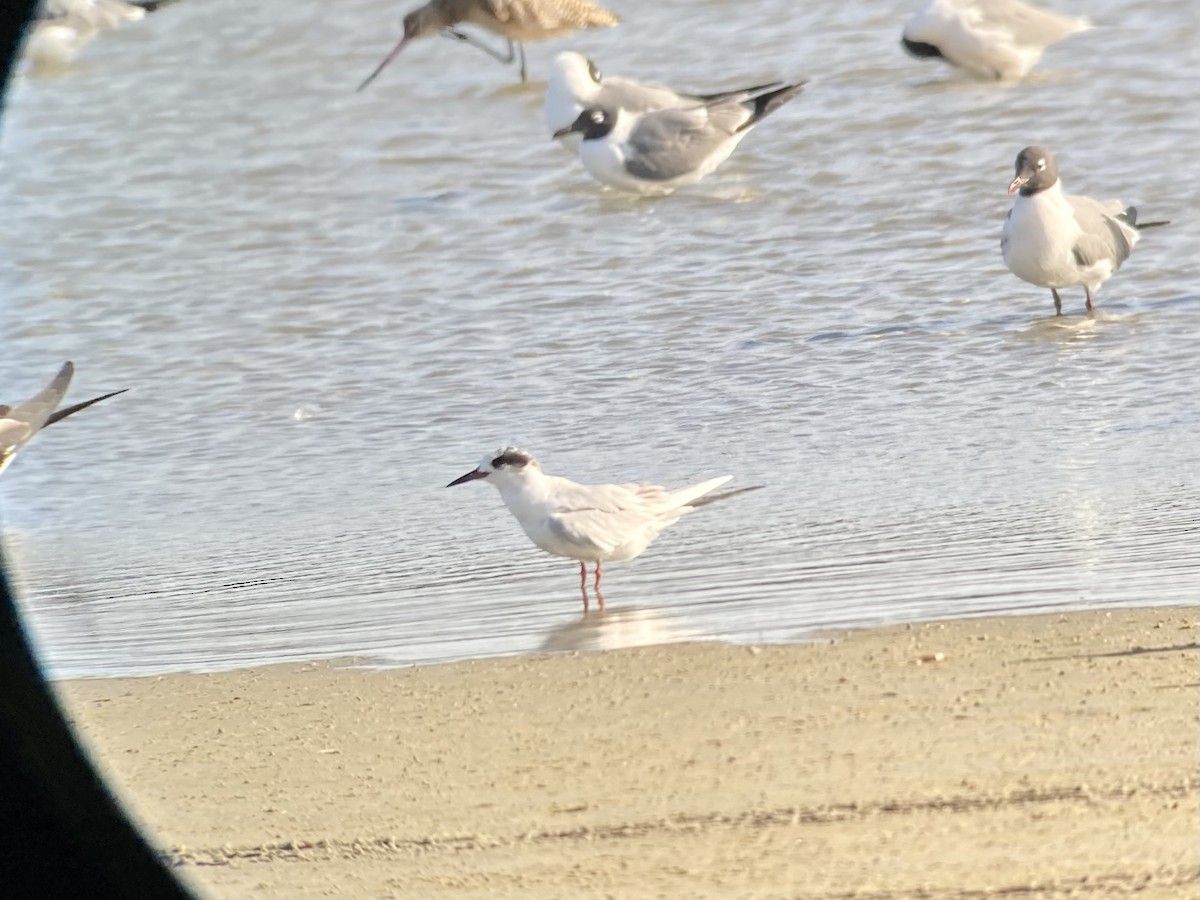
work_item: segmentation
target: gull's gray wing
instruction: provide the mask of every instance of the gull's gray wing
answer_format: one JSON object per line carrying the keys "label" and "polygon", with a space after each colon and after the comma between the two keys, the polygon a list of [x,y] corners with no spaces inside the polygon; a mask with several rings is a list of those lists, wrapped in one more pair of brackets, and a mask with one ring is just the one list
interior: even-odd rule
{"label": "gull's gray wing", "polygon": [[1113,208],[1121,209],[1119,202],[1112,201],[1105,203],[1084,196],[1068,196],[1068,200],[1082,232],[1073,249],[1075,260],[1082,267],[1089,267],[1104,260],[1111,260],[1114,270],[1127,259],[1131,252],[1133,242],[1126,232],[1129,227],[1114,216]]}
{"label": "gull's gray wing", "polygon": [[603,79],[599,95],[591,105],[607,109],[618,108],[635,112],[643,112],[656,109],[696,107],[715,104],[724,101],[743,102],[763,93],[784,86],[784,82],[778,82],[705,94],[677,92],[665,86],[614,76]]}
{"label": "gull's gray wing", "polygon": [[[723,114],[717,122],[711,114],[713,109],[724,109],[726,103],[713,108],[703,106],[687,109],[666,109],[643,114],[629,135],[628,144],[633,151],[625,161],[625,167],[633,176],[649,180],[671,180],[695,170],[722,143],[734,134],[736,127],[728,128],[729,116]],[[738,103],[727,104],[738,110],[744,120],[748,114]]]}
{"label": "gull's gray wing", "polygon": [[1017,45],[1043,47],[1056,43],[1071,34],[1090,27],[1086,19],[1068,17],[1032,6],[1018,0],[979,0],[972,7],[981,24],[986,30],[1000,29],[1012,35],[1013,42]]}
{"label": "gull's gray wing", "polygon": [[650,110],[700,104],[702,100],[679,94],[667,87],[615,76],[603,79],[599,93],[592,105],[607,109],[621,109],[633,112],[644,112]]}
{"label": "gull's gray wing", "polygon": [[36,434],[50,419],[65,394],[73,375],[73,363],[66,362],[51,382],[32,398],[9,408],[0,416],[0,473],[6,467],[16,452]]}
{"label": "gull's gray wing", "polygon": [[731,100],[742,102],[764,93],[784,87],[786,83],[779,81],[738,89],[734,89],[706,94],[680,94],[680,96],[701,103],[713,104],[723,101]]}

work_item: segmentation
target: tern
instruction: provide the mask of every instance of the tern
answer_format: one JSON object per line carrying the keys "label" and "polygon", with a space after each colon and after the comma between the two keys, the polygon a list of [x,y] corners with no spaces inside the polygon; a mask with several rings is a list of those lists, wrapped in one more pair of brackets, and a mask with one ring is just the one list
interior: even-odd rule
{"label": "tern", "polygon": [[1102,283],[1112,276],[1129,256],[1140,237],[1140,230],[1170,224],[1165,221],[1138,223],[1136,207],[1124,207],[1119,200],[1098,201],[1089,197],[1065,194],[1060,181],[1057,162],[1049,150],[1040,146],[1029,146],[1020,151],[1015,162],[1015,176],[1007,191],[1018,195],[1003,227],[1001,242],[1002,255],[1008,268],[1023,281],[1051,289],[1057,315],[1063,314],[1059,288],[1081,286],[1085,288],[1087,310],[1092,311],[1095,294]]}
{"label": "tern", "polygon": [[641,113],[595,107],[584,110],[573,124],[554,133],[555,140],[577,132],[583,136],[578,155],[591,175],[599,182],[624,191],[648,195],[662,195],[697,182],[726,160],[756,124],[803,90],[804,82],[771,89],[745,99],[735,96],[680,109],[662,109]]}
{"label": "tern", "polygon": [[939,59],[982,80],[1014,80],[1023,77],[1036,65],[1046,48],[1073,34],[1091,28],[1091,23],[1085,18],[1064,16],[1032,6],[1019,0],[930,0],[908,20],[903,30],[902,45],[913,57]]}
{"label": "tern", "polygon": [[729,474],[676,490],[636,483],[587,485],[544,473],[536,459],[528,453],[510,446],[486,455],[477,468],[450,482],[449,487],[484,478],[498,489],[504,502],[535,546],[551,554],[580,561],[580,586],[585,614],[588,610],[587,562],[595,563],[594,587],[601,612],[606,608],[600,588],[603,562],[630,560],[642,553],[661,532],[693,509],[761,486],[748,487],[712,495],[713,491],[733,478]]}
{"label": "tern", "polygon": [[[592,60],[580,53],[568,51],[557,54],[555,58],[544,101],[544,117],[551,134],[573,124],[583,110],[589,108],[620,109],[636,113],[659,109],[696,107],[708,103],[731,99],[743,101],[770,90],[785,86],[778,82],[707,94],[680,93],[668,87],[616,76],[603,77]],[[577,153],[583,136],[577,132],[567,134],[560,140],[565,150]]]}
{"label": "tern", "polygon": [[96,403],[125,392],[120,390],[61,409],[57,409],[68,388],[74,372],[73,362],[67,361],[51,382],[32,398],[12,406],[0,404],[0,472],[4,471],[15,455],[35,434],[43,428]]}
{"label": "tern", "polygon": [[[576,30],[616,26],[621,21],[617,14],[588,0],[432,0],[403,17],[403,37],[376,68],[356,89],[361,91],[413,40],[440,32],[445,35],[478,47],[505,64],[514,61],[514,44],[519,52],[521,82],[528,80],[523,42],[545,40],[568,35]],[[507,42],[507,54],[500,54],[455,28],[460,24],[473,24],[505,38]]]}
{"label": "tern", "polygon": [[176,0],[46,0],[40,6],[23,53],[33,69],[60,67],[70,62],[83,46],[93,39],[98,33],[116,29],[126,22],[136,21]]}

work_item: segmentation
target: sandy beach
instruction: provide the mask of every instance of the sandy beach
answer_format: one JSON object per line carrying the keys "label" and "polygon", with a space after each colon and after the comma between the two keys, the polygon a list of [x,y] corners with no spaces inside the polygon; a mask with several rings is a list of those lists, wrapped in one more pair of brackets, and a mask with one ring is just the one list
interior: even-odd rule
{"label": "sandy beach", "polygon": [[203,897],[888,898],[1086,897],[1195,898],[1200,870],[1197,609],[1176,607],[952,622],[833,635],[814,645],[754,647],[691,643],[594,654],[537,656],[381,671],[334,663],[272,667],[221,674],[65,682],[57,685],[74,724],[155,843]]}

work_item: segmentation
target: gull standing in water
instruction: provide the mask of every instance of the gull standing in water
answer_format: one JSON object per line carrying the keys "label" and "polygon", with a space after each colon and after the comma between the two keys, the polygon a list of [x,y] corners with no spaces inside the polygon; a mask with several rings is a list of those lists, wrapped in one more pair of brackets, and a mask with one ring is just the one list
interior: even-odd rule
{"label": "gull standing in water", "polygon": [[1139,239],[1141,229],[1169,224],[1163,221],[1138,224],[1136,207],[1124,207],[1119,200],[1100,201],[1084,196],[1065,194],[1059,179],[1057,163],[1052,153],[1044,147],[1032,146],[1023,149],[1015,160],[1015,177],[1009,185],[1009,194],[1019,193],[1004,225],[1001,242],[1003,258],[1009,269],[1022,280],[1051,289],[1057,315],[1063,314],[1058,288],[1083,285],[1085,289],[1087,310],[1093,310],[1094,294],[1129,256]]}
{"label": "gull standing in water", "polygon": [[1047,47],[1092,26],[1086,18],[1068,17],[1034,7],[1019,0],[928,0],[921,10],[909,19],[903,30],[902,45],[913,57],[941,59],[981,80],[1019,79],[1029,72],[1038,61]]}
{"label": "gull standing in water", "polygon": [[[440,32],[451,37],[477,46],[502,62],[511,63],[514,58],[514,44],[519,53],[521,82],[528,80],[523,42],[545,40],[568,35],[576,30],[616,26],[620,21],[618,15],[588,0],[431,0],[427,4],[407,14],[403,21],[403,37],[377,67],[356,89],[361,92],[412,40]],[[475,41],[468,35],[456,29],[459,24],[473,24],[505,38],[507,42],[507,54],[501,54]]]}
{"label": "gull standing in water", "polygon": [[17,452],[41,429],[93,404],[124,392],[124,390],[117,391],[61,409],[57,408],[68,388],[74,371],[73,363],[67,361],[53,380],[34,397],[14,406],[0,404],[0,472],[4,471]]}
{"label": "gull standing in water", "polygon": [[750,130],[768,115],[803,90],[804,82],[768,90],[746,99],[735,96],[680,109],[663,109],[640,113],[594,107],[584,110],[573,124],[554,133],[555,139],[576,133],[583,135],[578,154],[591,175],[602,183],[621,190],[648,195],[663,195],[700,180],[725,161]]}
{"label": "gull standing in water", "polygon": [[[603,77],[591,59],[577,52],[567,51],[556,56],[548,83],[544,104],[544,115],[549,130],[553,133],[572,125],[584,109],[599,108],[607,110],[620,109],[636,113],[659,109],[693,107],[725,100],[743,101],[772,89],[785,86],[780,81],[751,87],[708,94],[679,93],[667,87],[615,76]],[[583,136],[579,132],[566,134],[560,141],[569,152],[577,152]]]}
{"label": "gull standing in water", "polygon": [[125,22],[139,20],[147,13],[156,11],[176,0],[45,0],[40,7],[24,47],[24,55],[34,70],[63,66],[70,62],[83,46],[99,33],[116,29]]}
{"label": "gull standing in water", "polygon": [[525,452],[509,446],[486,456],[477,468],[450,482],[449,487],[484,478],[500,491],[502,499],[532,542],[546,552],[580,561],[580,584],[585,614],[588,610],[587,562],[595,563],[594,587],[601,612],[606,607],[600,590],[602,562],[630,560],[642,553],[660,532],[697,507],[760,487],[749,487],[713,495],[714,490],[732,479],[727,475],[673,491],[662,487],[635,483],[586,485],[561,477],[544,474],[537,460]]}

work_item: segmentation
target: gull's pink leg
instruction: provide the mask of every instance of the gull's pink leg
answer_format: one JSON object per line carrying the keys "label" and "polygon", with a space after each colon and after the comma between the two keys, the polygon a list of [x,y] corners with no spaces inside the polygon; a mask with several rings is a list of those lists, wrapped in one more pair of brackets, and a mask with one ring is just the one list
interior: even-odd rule
{"label": "gull's pink leg", "polygon": [[1086,301],[1086,308],[1089,312],[1093,311],[1093,299],[1091,290],[1085,285]]}
{"label": "gull's pink leg", "polygon": [[598,601],[600,611],[605,611],[605,602],[600,588],[602,573],[601,564],[598,560],[596,564],[594,585],[595,591]]}
{"label": "gull's pink leg", "polygon": [[[589,609],[589,600],[587,590],[587,577],[586,562],[580,561],[580,584],[583,603],[583,608],[585,615]],[[601,605],[604,603],[601,599]]]}

